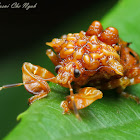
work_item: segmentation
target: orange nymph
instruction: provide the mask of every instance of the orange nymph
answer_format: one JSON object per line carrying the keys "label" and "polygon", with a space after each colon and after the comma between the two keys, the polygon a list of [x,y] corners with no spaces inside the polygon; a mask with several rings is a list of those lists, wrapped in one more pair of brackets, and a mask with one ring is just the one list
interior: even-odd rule
{"label": "orange nymph", "polygon": [[[84,108],[88,106],[96,100],[103,98],[103,93],[99,90],[106,89],[112,89],[116,88],[118,93],[131,98],[135,100],[139,103],[139,98],[133,95],[124,92],[124,89],[128,86],[135,84],[140,83],[140,69],[139,56],[133,50],[129,48],[130,43],[124,42],[119,38],[119,34],[117,29],[113,27],[109,27],[104,30],[100,22],[95,20],[89,27],[86,32],[82,31],[79,33],[69,33],[68,35],[64,35],[59,39],[55,38],[50,42],[45,43],[53,48],[56,54],[50,49],[47,50],[46,53],[56,67],[55,66],[55,70],[58,76],[55,76],[50,72],[44,68],[25,62],[22,67],[23,75],[23,83],[21,83],[10,85],[2,86],[1,89],[10,87],[19,86],[23,84],[27,90],[34,95],[29,100],[30,104],[37,100],[45,97],[50,91],[50,87],[46,81],[49,81],[60,84],[61,86],[66,87],[70,89],[70,94],[65,101],[61,102],[61,106],[64,110],[64,113],[68,113],[70,110],[74,110],[77,117],[79,117],[78,110]],[[74,94],[72,89],[75,88],[78,93]],[[89,87],[80,88],[85,85],[88,85]],[[75,83],[72,85],[71,83]]]}

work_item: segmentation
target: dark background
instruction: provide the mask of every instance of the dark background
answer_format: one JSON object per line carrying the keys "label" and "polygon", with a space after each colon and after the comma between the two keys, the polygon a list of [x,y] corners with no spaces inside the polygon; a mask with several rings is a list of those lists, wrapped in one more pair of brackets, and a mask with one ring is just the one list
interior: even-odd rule
{"label": "dark background", "polygon": [[[21,69],[23,62],[30,62],[37,65],[44,67],[53,72],[53,66],[48,58],[45,54],[47,47],[45,44],[46,41],[50,41],[55,37],[59,37],[64,34],[77,32],[81,30],[87,30],[88,27],[93,20],[99,20],[116,4],[117,0],[96,0],[76,1],[73,0],[69,1],[60,1],[52,0],[54,1],[42,2],[37,2],[37,8],[33,9],[26,10],[21,8],[13,9],[10,8],[6,9],[0,9],[0,86],[7,84],[14,83],[22,82],[22,73]],[[27,100],[31,95],[27,93],[23,86],[21,87],[7,89],[0,91],[0,139],[7,135],[18,123],[16,119],[17,116],[28,108]],[[1,5],[6,4],[11,4],[16,1],[1,1]],[[34,5],[37,1],[25,1]],[[24,2],[20,2],[21,6]]]}

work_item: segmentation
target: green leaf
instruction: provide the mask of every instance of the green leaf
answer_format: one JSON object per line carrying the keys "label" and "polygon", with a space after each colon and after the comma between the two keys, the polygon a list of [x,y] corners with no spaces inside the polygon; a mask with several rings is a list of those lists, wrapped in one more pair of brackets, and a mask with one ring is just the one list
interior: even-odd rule
{"label": "green leaf", "polygon": [[[28,109],[28,110],[18,116],[18,120],[21,119],[19,125],[4,139],[9,140],[13,139],[14,140],[18,139],[23,140],[30,140],[34,139],[49,140],[56,139],[54,140],[65,139],[69,140],[98,139],[140,139],[140,134],[139,136],[140,128],[140,105],[138,105],[133,101],[124,98],[119,96],[113,91],[104,92],[104,96],[103,99],[97,101],[88,107],[79,111],[83,121],[80,121],[75,117],[73,113],[69,115],[63,115],[62,112],[63,111],[60,107],[60,104],[65,98],[69,93],[68,89],[62,87],[54,83],[50,83],[51,91],[47,97],[32,104]],[[140,44],[139,37],[140,39],[140,29],[139,25],[140,21],[140,7],[139,9],[140,1],[138,0],[121,0],[110,12],[110,13],[106,15],[102,21],[104,27],[113,26],[119,30],[120,36],[124,41],[132,42],[131,48],[140,54],[139,46]],[[127,91],[140,97],[140,85],[138,84],[127,88]]]}

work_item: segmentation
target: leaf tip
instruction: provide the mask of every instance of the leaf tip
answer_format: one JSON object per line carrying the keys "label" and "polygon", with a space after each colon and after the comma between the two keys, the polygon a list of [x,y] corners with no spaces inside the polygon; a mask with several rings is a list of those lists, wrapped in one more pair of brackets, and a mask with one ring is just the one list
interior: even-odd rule
{"label": "leaf tip", "polygon": [[26,114],[28,113],[24,112],[22,113],[21,113],[17,116],[16,120],[19,121],[20,121],[22,117]]}

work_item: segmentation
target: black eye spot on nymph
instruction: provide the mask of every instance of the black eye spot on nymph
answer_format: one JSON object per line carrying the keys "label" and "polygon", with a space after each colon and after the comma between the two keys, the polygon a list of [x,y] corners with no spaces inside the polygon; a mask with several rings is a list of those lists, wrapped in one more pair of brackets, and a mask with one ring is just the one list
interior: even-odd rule
{"label": "black eye spot on nymph", "polygon": [[74,69],[74,77],[77,78],[79,77],[81,73],[78,69]]}
{"label": "black eye spot on nymph", "polygon": [[55,72],[58,73],[58,71],[62,66],[61,65],[57,65],[55,68]]}

